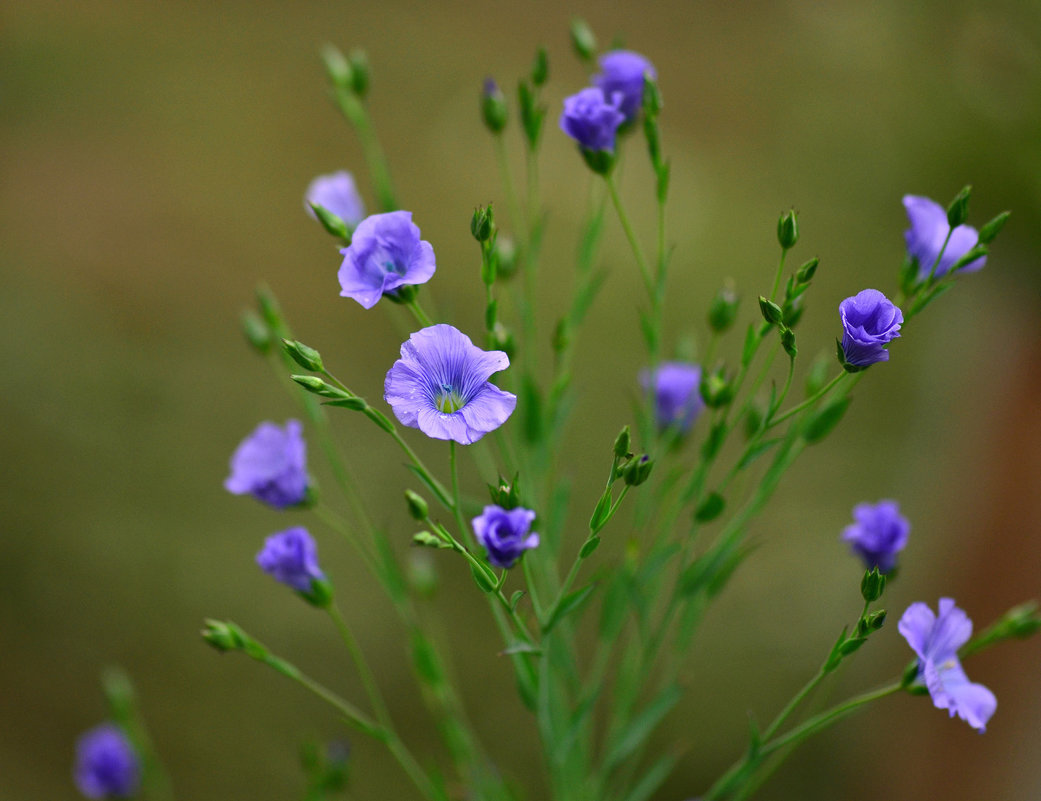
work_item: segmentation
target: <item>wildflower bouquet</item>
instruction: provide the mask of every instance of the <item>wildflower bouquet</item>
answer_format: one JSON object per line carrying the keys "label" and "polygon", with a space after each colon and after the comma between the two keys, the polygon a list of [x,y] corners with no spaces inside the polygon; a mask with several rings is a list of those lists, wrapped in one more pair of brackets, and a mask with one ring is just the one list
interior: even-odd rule
{"label": "wildflower bouquet", "polygon": [[[329,618],[353,664],[365,697],[342,697],[231,620],[207,620],[202,637],[220,652],[241,652],[324,700],[352,731],[382,743],[423,799],[642,801],[654,798],[679,761],[692,758],[674,748],[652,754],[650,739],[684,695],[681,672],[712,602],[755,551],[750,531],[795,460],[840,424],[868,368],[890,360],[890,346],[933,301],[985,264],[1007,212],[976,229],[968,224],[969,186],[945,207],[923,196],[905,196],[907,256],[892,289],[853,287],[837,310],[834,345],[807,367],[797,329],[820,261],[789,262],[800,237],[796,211],[782,213],[777,224],[778,264],[743,305],[735,287],[725,286],[708,303],[700,359],[676,358],[663,329],[671,254],[666,224],[672,174],[658,125],[664,107],[654,66],[645,56],[622,48],[600,52],[590,29],[579,20],[571,28],[574,51],[595,72],[590,85],[568,96],[554,128],[541,95],[550,73],[547,52],[540,48],[512,106],[494,80],[484,82],[478,108],[500,160],[505,208],[479,205],[469,218],[474,270],[485,288],[483,329],[462,331],[436,313],[437,246],[421,237],[422,210],[402,208],[367,110],[368,63],[362,54],[323,53],[334,101],[360,137],[379,210],[369,216],[350,172],[320,176],[306,189],[306,209],[340,249],[340,295],[375,313],[397,305],[415,324],[384,376],[382,398],[361,392],[364,380],[294,336],[272,292],[263,287],[242,322],[250,344],[287,380],[305,419],[260,423],[234,451],[224,488],[278,510],[299,509],[318,523],[281,527],[264,540],[255,559],[261,569]],[[899,693],[921,695],[982,733],[997,707],[993,693],[967,676],[961,660],[1000,641],[1033,634],[1041,625],[1035,606],[1019,606],[974,637],[970,617],[949,598],[915,603],[900,613],[895,628],[909,646],[907,663],[893,666],[887,681],[826,709],[812,708],[810,697],[869,641],[893,629],[882,601],[912,527],[895,500],[857,503],[841,538],[863,565],[858,615],[821,651],[820,668],[767,725],[752,724],[748,743],[734,743],[735,762],[712,785],[690,790],[703,800],[747,799],[796,746],[872,702]],[[631,250],[646,368],[633,382],[639,397],[630,425],[603,437],[601,451],[571,459],[556,447],[576,403],[572,366],[575,343],[603,285],[597,250],[606,226],[619,224]],[[513,775],[502,751],[481,740],[464,709],[446,648],[423,622],[424,578],[403,564],[401,545],[410,539],[416,549],[428,549],[449,580],[471,582],[500,635],[485,647],[490,668],[510,675],[532,724],[517,737],[538,738],[546,772],[535,780]],[[573,294],[549,341],[540,339],[538,277],[546,219],[538,184],[540,143],[551,134],[574,140],[576,176],[590,174],[590,211],[578,238]],[[173,796],[122,677],[106,681],[115,720],[85,734],[77,746],[75,781],[87,797]],[[378,587],[397,616],[387,635],[403,639],[447,759],[418,752],[386,703],[390,688],[370,665],[339,605]],[[328,425],[330,415],[351,415],[358,425],[375,425],[404,459],[402,504],[414,523],[410,530],[374,525],[365,486]],[[653,177],[657,227],[652,238],[632,224],[620,184],[621,168],[646,169]],[[346,587],[322,570],[312,526],[323,536],[321,549],[348,545],[369,570],[370,587]],[[333,798],[345,787],[344,755],[312,753],[308,760],[308,799]],[[528,169],[523,197],[517,191],[504,137],[516,114]],[[314,442],[330,464],[339,494],[318,489],[307,468]],[[572,497],[567,476],[591,469],[605,477],[595,497]],[[421,438],[443,441],[441,464],[426,462],[412,446]],[[461,481],[460,460],[472,457],[488,489]],[[607,536],[630,541],[620,563],[598,549]]]}

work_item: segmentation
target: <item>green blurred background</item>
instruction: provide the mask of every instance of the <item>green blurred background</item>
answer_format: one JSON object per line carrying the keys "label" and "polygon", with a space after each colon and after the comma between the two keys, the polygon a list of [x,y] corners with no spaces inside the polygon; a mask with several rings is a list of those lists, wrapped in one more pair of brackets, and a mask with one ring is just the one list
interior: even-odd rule
{"label": "green blurred background", "polygon": [[[230,451],[258,421],[297,413],[266,367],[243,343],[236,320],[262,278],[277,292],[298,334],[361,393],[376,400],[407,325],[399,309],[366,311],[338,295],[336,250],[300,204],[312,176],[344,167],[364,176],[359,146],[328,100],[317,52],[323,42],[367,48],[373,68],[371,107],[400,195],[438,254],[433,292],[445,317],[471,333],[480,329],[481,289],[468,219],[475,204],[503,201],[491,144],[478,119],[476,96],[486,73],[511,88],[541,42],[552,55],[542,178],[550,220],[539,293],[551,322],[568,297],[576,231],[588,189],[585,167],[555,124],[560,102],[588,79],[568,48],[567,22],[584,14],[604,42],[616,34],[656,63],[666,104],[662,135],[674,162],[669,237],[676,244],[668,312],[669,336],[703,338],[706,301],[727,275],[750,297],[764,290],[776,259],[774,223],[782,208],[798,208],[802,235],[795,258],[822,257],[799,339],[804,354],[832,348],[839,300],[867,286],[891,291],[903,253],[903,193],[927,194],[945,203],[966,181],[975,184],[970,220],[978,225],[1006,207],[1015,211],[984,272],[968,277],[894,344],[892,362],[870,371],[841,430],[800,459],[757,531],[762,544],[709,617],[687,674],[688,696],[656,743],[686,748],[679,771],[658,796],[678,801],[701,791],[743,748],[747,711],[768,719],[814,670],[842,625],[858,614],[858,568],[836,540],[855,502],[896,496],[914,527],[900,577],[887,597],[894,618],[909,602],[953,595],[981,627],[1010,605],[1041,593],[1041,313],[1041,4],[1023,2],[481,3],[62,2],[7,0],[0,30],[0,281],[3,548],[0,566],[0,798],[75,798],[70,772],[73,738],[105,715],[97,678],[104,665],[122,664],[136,680],[145,714],[182,799],[284,799],[302,795],[295,746],[303,736],[342,736],[332,713],[246,658],[216,656],[196,634],[204,616],[229,617],[351,698],[361,694],[325,621],[260,573],[251,560],[264,535],[307,519],[301,512],[278,515],[221,489]],[[808,743],[760,794],[763,799],[1037,798],[1041,793],[1040,641],[974,657],[967,671],[996,692],[1000,706],[983,738],[920,698],[898,697]],[[601,261],[612,274],[578,346],[578,406],[566,443],[581,509],[592,509],[607,446],[630,414],[641,357],[633,299],[641,290],[622,237],[612,219]],[[447,562],[429,615],[449,637],[470,713],[506,772],[539,789],[538,750],[531,721],[515,699],[495,633],[466,574]],[[323,560],[418,752],[436,755],[391,611],[342,543],[317,525]],[[412,528],[399,497],[408,475],[376,430],[345,413],[334,421],[377,517],[405,545]],[[891,624],[842,676],[833,699],[890,678],[910,655]],[[356,739],[354,798],[407,798],[411,790],[383,750]],[[638,157],[623,178],[641,235],[652,237],[651,184]],[[415,436],[423,455],[440,465],[445,453]],[[330,484],[314,449],[314,473]],[[617,526],[613,551],[631,533]]]}

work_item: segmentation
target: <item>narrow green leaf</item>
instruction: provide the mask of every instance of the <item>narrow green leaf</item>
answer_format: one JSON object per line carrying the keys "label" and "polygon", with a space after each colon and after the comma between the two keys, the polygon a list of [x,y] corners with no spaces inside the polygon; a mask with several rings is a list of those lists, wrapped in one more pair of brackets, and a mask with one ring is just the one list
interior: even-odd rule
{"label": "narrow green leaf", "polygon": [[848,397],[837,398],[819,411],[808,423],[802,435],[808,444],[816,443],[826,437],[842,418],[852,399]]}
{"label": "narrow green leaf", "polygon": [[784,440],[779,437],[760,441],[745,453],[738,464],[738,470],[744,470],[759,457]]}
{"label": "narrow green leaf", "polygon": [[697,522],[702,523],[708,522],[718,517],[725,507],[725,498],[717,492],[713,491],[709,495],[699,506],[694,513],[694,517]]}
{"label": "narrow green leaf", "polygon": [[622,737],[610,750],[604,764],[604,773],[609,772],[634,752],[650,735],[681,698],[682,694],[678,686],[670,685],[642,710],[624,731]]}
{"label": "narrow green leaf", "polygon": [[580,550],[579,555],[579,559],[585,559],[593,553],[600,544],[601,538],[595,535],[587,539]]}
{"label": "narrow green leaf", "polygon": [[596,587],[594,583],[565,595],[550,614],[542,629],[543,636],[547,634],[565,617],[577,611],[588,601]]}

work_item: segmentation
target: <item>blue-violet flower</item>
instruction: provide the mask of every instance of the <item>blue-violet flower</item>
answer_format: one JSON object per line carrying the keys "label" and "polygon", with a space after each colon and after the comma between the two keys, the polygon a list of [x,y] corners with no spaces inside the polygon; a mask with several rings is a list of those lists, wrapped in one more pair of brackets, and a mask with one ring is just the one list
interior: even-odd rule
{"label": "blue-violet flower", "polygon": [[845,360],[848,364],[858,367],[865,367],[878,362],[889,360],[889,354],[884,346],[892,340],[900,336],[899,330],[903,320],[902,311],[877,290],[866,289],[842,301],[839,310],[844,332],[841,345]]}
{"label": "blue-violet flower", "polygon": [[413,333],[401,347],[401,356],[388,371],[385,382],[385,398],[402,424],[419,429],[432,438],[471,444],[503,424],[516,407],[516,396],[500,389],[488,381],[491,375],[510,366],[508,356],[502,351],[484,351],[474,345],[468,337],[448,324],[438,324]]}
{"label": "blue-violet flower", "polygon": [[104,723],[82,734],[76,742],[76,758],[74,768],[74,779],[77,787],[81,793],[91,799],[124,798],[135,794],[140,783],[141,767],[138,755],[121,729],[112,723]]}
{"label": "blue-violet flower", "polygon": [[904,613],[897,627],[919,658],[919,679],[925,683],[936,708],[949,710],[951,717],[957,715],[982,733],[998,704],[994,695],[987,687],[969,681],[958,659],[957,650],[968,641],[972,632],[972,623],[964,611],[957,607],[951,598],[940,598],[938,617],[924,602],[913,603]]}
{"label": "blue-violet flower", "polygon": [[621,94],[620,108],[627,123],[637,116],[641,108],[645,83],[645,75],[649,75],[652,81],[657,78],[656,70],[649,60],[637,53],[625,50],[615,50],[604,54],[598,59],[601,72],[593,76],[592,83],[603,91],[605,97],[613,97],[617,93]]}
{"label": "blue-violet flower", "polygon": [[301,422],[289,419],[283,428],[271,422],[263,422],[238,446],[231,459],[231,474],[224,482],[225,489],[234,494],[251,494],[259,500],[276,508],[284,508],[301,503],[305,498],[308,485],[306,466],[306,445],[303,439]]}
{"label": "blue-violet flower", "polygon": [[512,567],[526,550],[537,547],[539,543],[539,535],[529,530],[536,516],[536,512],[520,507],[508,510],[496,505],[489,505],[484,507],[482,514],[471,521],[477,540],[487,551],[489,563],[503,569]]}
{"label": "blue-violet flower", "polygon": [[584,149],[590,151],[614,151],[616,131],[625,119],[625,115],[618,109],[623,97],[621,93],[615,93],[609,102],[600,88],[585,88],[564,100],[564,108],[559,121],[561,129]]}
{"label": "blue-violet flower", "polygon": [[276,533],[266,538],[263,548],[256,554],[256,562],[264,571],[280,582],[300,592],[311,592],[313,581],[322,581],[325,577],[318,564],[316,545],[308,531],[302,527],[295,527]]}
{"label": "blue-violet flower", "polygon": [[352,174],[346,171],[339,171],[334,173],[316,177],[309,185],[305,193],[305,207],[309,215],[316,218],[310,204],[319,205],[341,218],[351,229],[365,217],[364,203],[357,189]]}
{"label": "blue-violet flower", "polygon": [[909,521],[900,514],[898,502],[891,500],[883,500],[875,504],[862,503],[854,507],[853,516],[855,523],[846,527],[842,535],[842,540],[850,544],[852,551],[860,557],[868,570],[877,567],[880,572],[888,573],[895,567],[897,554],[905,547],[910,529]]}
{"label": "blue-violet flower", "polygon": [[[977,245],[979,236],[976,228],[962,224],[951,230],[945,209],[930,199],[922,196],[906,195],[902,200],[911,226],[905,233],[905,238],[908,254],[918,262],[918,280],[927,278],[935,263],[934,277],[939,278],[945,275],[957,261]],[[958,272],[974,272],[985,266],[986,256],[981,257],[959,268]],[[944,254],[940,258],[941,248]]]}
{"label": "blue-violet flower", "polygon": [[420,230],[412,221],[412,213],[407,211],[395,211],[387,213],[371,215],[360,222],[353,232],[350,246],[340,251],[344,258],[338,273],[342,296],[351,297],[366,309],[372,308],[384,294],[392,293],[401,286],[423,284],[431,278],[436,268],[433,248],[429,242],[420,239]]}
{"label": "blue-violet flower", "polygon": [[704,406],[700,393],[701,369],[698,365],[680,362],[666,362],[661,364],[655,370],[647,369],[640,372],[640,382],[646,392],[653,392],[657,425],[663,430],[674,426],[680,433],[688,432]]}

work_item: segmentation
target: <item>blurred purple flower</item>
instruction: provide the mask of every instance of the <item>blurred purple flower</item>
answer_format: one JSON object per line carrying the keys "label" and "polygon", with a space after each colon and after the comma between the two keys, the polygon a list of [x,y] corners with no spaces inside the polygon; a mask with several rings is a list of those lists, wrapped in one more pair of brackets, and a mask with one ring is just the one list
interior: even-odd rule
{"label": "blurred purple flower", "polygon": [[318,565],[315,541],[304,527],[294,527],[267,537],[263,547],[256,557],[257,564],[267,573],[280,582],[298,591],[306,593],[311,591],[313,581],[326,578]]}
{"label": "blurred purple flower", "polygon": [[133,795],[137,790],[140,783],[141,769],[140,761],[132,745],[119,727],[111,723],[104,723],[82,734],[77,741],[74,774],[75,784],[81,793],[91,799],[124,798]]}
{"label": "blurred purple flower", "polygon": [[949,710],[951,717],[957,715],[982,733],[997,704],[996,698],[987,687],[969,681],[958,659],[957,651],[972,635],[972,623],[964,611],[956,607],[953,598],[940,598],[937,617],[925,603],[913,603],[904,613],[897,627],[919,658],[919,678],[927,687],[936,708]]}
{"label": "blurred purple flower", "polygon": [[591,151],[614,151],[616,131],[626,117],[618,108],[623,96],[616,92],[608,103],[603,91],[598,88],[586,88],[564,100],[564,108],[559,121],[561,129],[584,149]]}
{"label": "blurred purple flower", "polygon": [[401,356],[387,373],[385,384],[385,399],[391,406],[397,419],[405,425],[419,429],[432,438],[455,441],[461,444],[471,444],[503,424],[516,407],[516,396],[500,389],[489,382],[490,375],[509,367],[509,357],[502,351],[484,351],[474,345],[468,337],[448,324],[438,324],[413,333],[401,347]]}
{"label": "blurred purple flower", "polygon": [[601,72],[593,76],[592,81],[595,86],[602,90],[605,97],[614,97],[621,94],[620,109],[628,123],[638,115],[641,107],[645,85],[645,73],[653,80],[657,78],[656,70],[649,60],[637,53],[625,50],[616,50],[603,54],[599,59]]}
{"label": "blurred purple flower", "polygon": [[536,516],[536,512],[520,507],[508,510],[496,505],[489,505],[484,507],[482,514],[471,521],[477,540],[487,551],[489,563],[500,568],[511,568],[525,551],[537,547],[539,543],[539,534],[528,532]]}
{"label": "blurred purple flower", "polygon": [[909,521],[900,514],[898,502],[891,500],[883,500],[874,505],[865,503],[859,504],[852,509],[855,523],[846,527],[842,535],[842,540],[848,543],[855,554],[861,557],[867,570],[877,567],[881,573],[889,573],[895,566],[898,552],[905,547],[910,529]]}
{"label": "blurred purple flower", "polygon": [[654,393],[656,421],[660,430],[674,427],[681,433],[688,432],[704,406],[699,389],[701,377],[701,369],[698,365],[680,362],[664,362],[655,369],[644,369],[640,374],[640,382],[645,391]]}
{"label": "blurred purple flower", "polygon": [[358,192],[352,174],[346,171],[339,171],[334,173],[316,177],[309,185],[305,193],[305,207],[309,215],[317,219],[311,204],[319,205],[341,218],[351,229],[365,217],[364,203]]}
{"label": "blurred purple flower", "polygon": [[303,439],[301,422],[288,419],[284,429],[271,422],[263,422],[238,446],[231,459],[231,474],[224,482],[225,489],[234,494],[251,494],[259,500],[276,508],[284,508],[301,503],[305,498],[308,485],[306,466],[306,445]]}
{"label": "blurred purple flower", "polygon": [[857,367],[865,367],[878,362],[889,360],[889,354],[883,345],[900,336],[899,330],[903,320],[902,311],[877,290],[866,289],[840,303],[839,310],[844,332],[841,346],[846,362]]}
{"label": "blurred purple flower", "polygon": [[[942,249],[943,253],[933,275],[937,278],[944,276],[959,259],[977,245],[979,236],[976,229],[967,225],[960,225],[951,231],[944,208],[930,199],[922,196],[907,195],[902,199],[911,227],[904,233],[908,254],[918,261],[918,276],[919,280],[927,278]],[[983,268],[987,258],[982,256],[960,268],[957,272],[973,272]],[[949,231],[950,238],[945,249],[943,247]]]}
{"label": "blurred purple flower", "polygon": [[395,211],[387,213],[371,215],[360,222],[353,232],[350,246],[340,251],[344,258],[338,273],[342,296],[351,297],[366,309],[372,308],[384,294],[390,293],[404,285],[423,284],[431,278],[436,268],[433,249],[430,243],[420,239],[420,230],[412,221],[412,213],[407,211]]}

